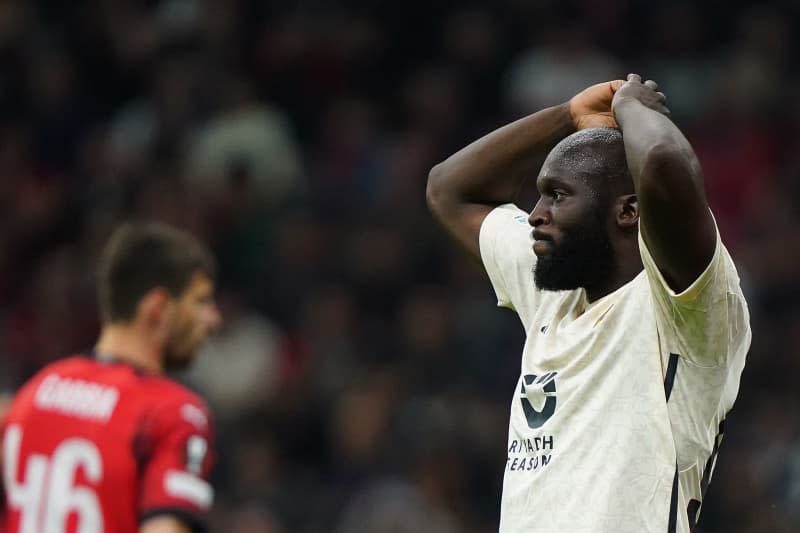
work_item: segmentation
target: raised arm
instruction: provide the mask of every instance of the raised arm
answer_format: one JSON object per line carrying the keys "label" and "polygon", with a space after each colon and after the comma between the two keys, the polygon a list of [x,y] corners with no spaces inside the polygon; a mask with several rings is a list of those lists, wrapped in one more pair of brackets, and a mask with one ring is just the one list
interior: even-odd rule
{"label": "raised arm", "polygon": [[630,74],[626,83],[615,94],[612,107],[616,119],[622,131],[628,165],[639,201],[640,219],[640,231],[659,269],[672,289],[677,292],[685,290],[697,279],[711,261],[716,243],[716,230],[707,204],[701,168],[693,149],[682,133],[666,115],[659,111],[659,99],[663,110],[663,94],[657,92],[657,85],[652,81],[642,82],[638,75]]}
{"label": "raised arm", "polygon": [[562,139],[577,130],[590,127],[617,126],[610,109],[615,90],[624,83],[620,79],[591,86],[563,104],[548,108],[499,128],[458,151],[430,171],[427,188],[427,202],[434,215],[459,244],[478,260],[480,255],[478,236],[481,224],[488,213],[496,206],[514,201],[526,178],[535,178],[548,152]]}

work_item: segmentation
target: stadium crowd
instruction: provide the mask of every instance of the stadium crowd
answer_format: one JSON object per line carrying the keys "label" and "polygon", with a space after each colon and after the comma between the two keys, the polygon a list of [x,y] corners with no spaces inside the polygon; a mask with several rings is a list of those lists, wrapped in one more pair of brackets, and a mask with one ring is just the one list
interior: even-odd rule
{"label": "stadium crowd", "polygon": [[220,299],[225,325],[184,379],[208,399],[218,422],[219,450],[212,529],[240,533],[496,532],[510,392],[516,380],[523,332],[512,313],[492,309],[493,293],[476,269],[465,263],[426,210],[424,190],[428,169],[457,147],[511,118],[564,100],[588,85],[637,71],[659,82],[677,123],[686,131],[703,165],[711,207],[741,273],[752,314],[753,344],[698,530],[702,533],[780,533],[800,530],[800,399],[793,376],[800,375],[800,100],[799,7],[792,2],[593,1],[403,2],[260,2],[252,0],[6,0],[0,4],[0,346],[0,386],[8,394],[41,366],[58,357],[90,349],[98,328],[92,270],[100,246],[118,222],[132,218],[164,221],[192,231],[211,244],[220,262]]}

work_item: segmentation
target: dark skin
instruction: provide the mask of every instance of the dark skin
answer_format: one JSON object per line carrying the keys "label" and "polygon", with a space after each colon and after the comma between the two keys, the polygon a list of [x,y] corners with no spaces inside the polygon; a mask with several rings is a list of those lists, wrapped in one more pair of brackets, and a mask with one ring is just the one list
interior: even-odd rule
{"label": "dark skin", "polygon": [[534,239],[533,250],[538,257],[544,256],[561,242],[564,231],[570,229],[579,231],[589,223],[595,223],[587,213],[597,212],[605,224],[617,262],[610,275],[598,285],[586,286],[587,300],[593,301],[629,282],[643,268],[639,254],[630,252],[638,250],[637,235],[638,205],[634,194],[621,195],[614,198],[610,206],[598,200],[588,184],[584,180],[574,177],[582,169],[566,166],[558,157],[546,160],[537,179],[537,187],[541,197],[529,215],[528,221],[533,228],[532,235]]}
{"label": "dark skin", "polygon": [[627,160],[639,201],[641,231],[657,265],[672,289],[678,292],[686,289],[700,275],[710,262],[716,245],[716,228],[706,200],[702,171],[698,160],[689,142],[669,118],[653,109],[653,103],[664,96],[657,89],[655,82],[649,80],[643,83],[638,75],[630,74],[626,83],[616,92],[612,104],[612,111],[624,134]]}
{"label": "dark skin", "polygon": [[[592,127],[619,127],[624,134],[625,153],[636,194],[619,195],[608,202],[606,219],[617,265],[605,283],[586,292],[590,302],[614,291],[635,277],[642,269],[635,229],[640,219],[643,236],[659,268],[672,289],[678,292],[684,290],[701,274],[713,255],[716,237],[713,221],[707,207],[699,163],[687,140],[669,119],[664,96],[653,81],[642,82],[638,75],[629,75],[628,81],[616,80],[589,87],[564,104],[548,108],[493,131],[457,152],[431,170],[427,190],[428,204],[435,216],[470,255],[479,259],[478,235],[483,218],[496,206],[514,201],[526,177],[538,172],[548,153],[561,140],[577,130]],[[535,234],[557,245],[562,228],[578,221],[586,213],[589,191],[575,176],[553,164],[542,168],[536,185],[542,195],[529,219]],[[548,243],[536,244],[538,254],[547,252]]]}

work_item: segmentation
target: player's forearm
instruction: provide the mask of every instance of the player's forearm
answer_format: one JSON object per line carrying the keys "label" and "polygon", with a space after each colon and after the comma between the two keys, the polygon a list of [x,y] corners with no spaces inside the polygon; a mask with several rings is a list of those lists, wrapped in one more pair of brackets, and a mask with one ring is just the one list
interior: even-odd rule
{"label": "player's forearm", "polygon": [[462,204],[498,205],[513,201],[526,178],[535,178],[539,168],[549,150],[559,141],[574,131],[568,104],[548,108],[504,126],[471,143],[434,167],[429,174],[427,197],[432,210],[440,216],[449,208]]}
{"label": "player's forearm", "polygon": [[688,141],[673,123],[664,115],[643,105],[635,99],[626,99],[615,104],[614,110],[617,121],[622,130],[627,160],[638,198],[641,233],[658,267],[673,290],[679,292],[687,288],[706,268],[714,252],[716,241],[716,230],[706,202],[701,169],[697,158]]}
{"label": "player's forearm", "polygon": [[690,144],[683,134],[667,116],[645,106],[637,100],[631,98],[620,101],[615,107],[614,112],[618,123],[623,132],[626,155],[629,169],[637,192],[645,202],[662,200],[673,202],[675,208],[686,202],[695,204],[699,201],[705,204],[705,196],[702,175],[697,158]]}

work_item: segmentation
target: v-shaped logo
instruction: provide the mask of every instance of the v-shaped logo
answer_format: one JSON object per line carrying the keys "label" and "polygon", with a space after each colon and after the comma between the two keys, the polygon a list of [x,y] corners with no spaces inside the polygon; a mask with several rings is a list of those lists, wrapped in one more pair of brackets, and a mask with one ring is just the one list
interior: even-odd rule
{"label": "v-shaped logo", "polygon": [[555,378],[558,372],[550,372],[540,376],[529,374],[523,375],[520,380],[520,392],[522,405],[528,424],[531,429],[535,429],[541,427],[554,413],[557,404],[556,393],[556,385]]}

